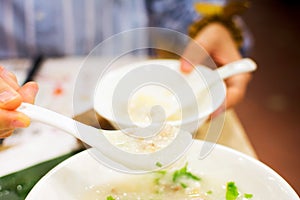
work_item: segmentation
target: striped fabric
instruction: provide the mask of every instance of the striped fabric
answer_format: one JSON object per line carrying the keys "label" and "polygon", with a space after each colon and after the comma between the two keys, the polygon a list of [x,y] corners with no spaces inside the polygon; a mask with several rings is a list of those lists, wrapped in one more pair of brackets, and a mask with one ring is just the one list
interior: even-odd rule
{"label": "striped fabric", "polygon": [[[151,26],[166,27],[185,33],[188,25],[194,20],[199,17],[195,12],[193,8],[193,3],[195,0],[104,0],[0,0],[0,58],[31,57],[40,54],[47,56],[84,55],[88,53],[98,44],[102,41],[117,33],[135,28]],[[146,38],[141,37],[125,37],[121,44],[130,45]],[[120,41],[110,46],[106,51],[113,51],[119,47]],[[221,2],[216,0],[213,2]]]}

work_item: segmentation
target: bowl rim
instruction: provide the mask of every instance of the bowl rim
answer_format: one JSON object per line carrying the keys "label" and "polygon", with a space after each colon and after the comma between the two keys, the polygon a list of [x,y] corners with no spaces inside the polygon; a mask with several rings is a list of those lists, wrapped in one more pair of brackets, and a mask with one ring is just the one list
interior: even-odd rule
{"label": "bowl rim", "polygon": [[[219,152],[223,152],[228,153],[231,155],[235,155],[240,158],[244,159],[272,175],[272,176],[276,178],[276,180],[280,181],[281,185],[287,190],[288,194],[296,199],[300,199],[298,195],[291,185],[281,176],[274,170],[271,167],[259,160],[246,154],[234,149],[224,145],[220,144],[214,144],[210,142],[202,140],[196,139],[193,142],[193,146],[198,145],[204,144],[204,142],[210,143],[211,145],[215,145],[214,148],[217,148]],[[74,162],[83,158],[84,157],[88,156],[93,159],[90,152],[94,149],[93,148],[89,148],[76,154],[69,158],[63,161],[52,169],[38,181],[38,182],[30,191],[25,199],[28,200],[34,199],[35,195],[42,189],[46,187],[44,185],[48,183],[50,178],[56,173],[65,168],[72,168],[72,163],[74,167]],[[114,170],[105,166],[105,165],[98,162],[98,164],[107,169],[107,170],[111,170],[114,171]],[[116,171],[114,172],[116,173],[120,173],[122,172]],[[80,166],[85,167],[85,164]],[[97,162],[96,159],[95,162]]]}

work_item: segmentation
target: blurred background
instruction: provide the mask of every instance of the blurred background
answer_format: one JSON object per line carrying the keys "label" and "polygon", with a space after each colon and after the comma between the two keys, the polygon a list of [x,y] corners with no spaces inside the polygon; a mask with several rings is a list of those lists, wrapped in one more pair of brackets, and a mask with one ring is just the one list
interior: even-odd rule
{"label": "blurred background", "polygon": [[299,195],[300,193],[300,120],[300,40],[300,0],[251,0],[251,8],[242,16],[251,31],[254,39],[254,46],[249,56],[256,60],[259,66],[249,87],[246,99],[235,108],[253,145],[257,153],[259,159],[268,165],[276,171],[289,182]]}

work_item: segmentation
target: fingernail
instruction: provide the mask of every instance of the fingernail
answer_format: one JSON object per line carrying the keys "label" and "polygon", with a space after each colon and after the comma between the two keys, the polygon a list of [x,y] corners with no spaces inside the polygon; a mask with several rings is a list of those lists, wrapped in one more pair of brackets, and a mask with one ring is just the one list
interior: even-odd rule
{"label": "fingernail", "polygon": [[12,121],[12,127],[19,128],[23,128],[28,127],[30,123],[30,119],[28,117],[22,116],[18,116],[18,117],[17,119]]}
{"label": "fingernail", "polygon": [[34,97],[36,95],[39,89],[38,85],[37,84],[33,84],[32,90],[34,94]]}
{"label": "fingernail", "polygon": [[224,113],[226,109],[225,108],[223,105],[222,107],[221,107],[218,109],[213,113],[212,113],[211,117],[214,118],[218,117],[220,114]]}
{"label": "fingernail", "polygon": [[181,59],[181,71],[185,73],[190,73],[188,72],[192,71],[193,68],[191,64],[185,60],[183,59]]}
{"label": "fingernail", "polygon": [[3,103],[4,104],[12,100],[17,98],[18,96],[19,98],[19,94],[16,92],[4,90],[4,92],[3,90],[0,94],[0,103]]}

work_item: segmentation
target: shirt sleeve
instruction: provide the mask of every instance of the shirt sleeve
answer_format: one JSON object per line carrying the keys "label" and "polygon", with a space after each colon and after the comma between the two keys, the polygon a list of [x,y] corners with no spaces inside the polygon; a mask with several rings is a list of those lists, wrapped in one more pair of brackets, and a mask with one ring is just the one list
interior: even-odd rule
{"label": "shirt sleeve", "polygon": [[168,28],[186,34],[189,26],[191,24],[195,21],[201,19],[201,15],[195,11],[194,4],[198,2],[206,3],[210,3],[220,5],[224,5],[226,1],[222,0],[212,0],[208,1],[194,0],[183,0],[179,1],[175,0],[146,0],[146,7],[148,12],[149,20],[149,26],[154,27],[159,27]]}

